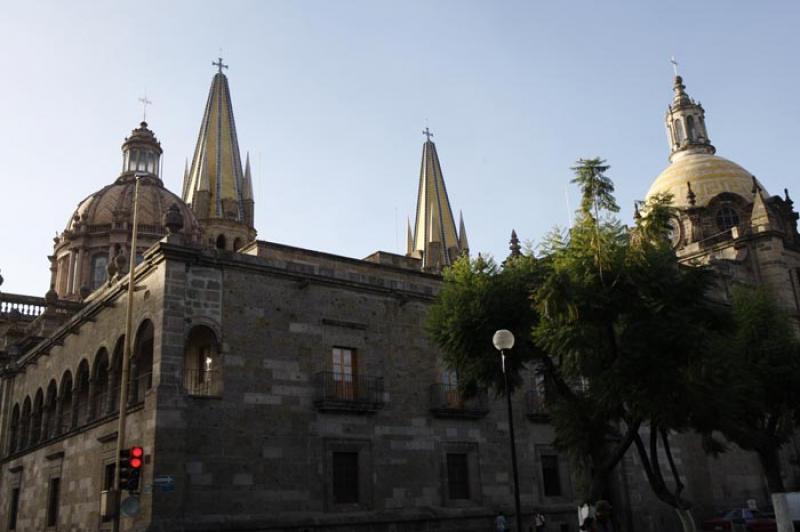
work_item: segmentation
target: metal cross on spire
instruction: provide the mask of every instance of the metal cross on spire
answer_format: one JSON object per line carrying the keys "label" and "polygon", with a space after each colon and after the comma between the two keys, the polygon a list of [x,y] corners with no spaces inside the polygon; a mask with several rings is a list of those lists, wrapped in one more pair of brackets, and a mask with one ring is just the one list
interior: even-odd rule
{"label": "metal cross on spire", "polygon": [[430,141],[431,137],[434,136],[433,133],[430,132],[428,127],[426,126],[425,130],[422,131],[423,134],[426,135],[428,141]]}
{"label": "metal cross on spire", "polygon": [[219,57],[217,62],[212,62],[212,66],[217,66],[218,68],[219,73],[222,73],[224,67],[225,69],[229,68],[228,65],[223,64],[223,58]]}
{"label": "metal cross on spire", "polygon": [[678,63],[674,56],[672,56],[670,60],[670,62],[673,66],[674,74],[677,78],[678,74]]}
{"label": "metal cross on spire", "polygon": [[147,106],[152,104],[152,100],[151,102],[147,97],[146,92],[145,90],[145,95],[142,97],[138,98],[138,101],[142,103],[143,107],[143,122],[146,122],[146,114]]}

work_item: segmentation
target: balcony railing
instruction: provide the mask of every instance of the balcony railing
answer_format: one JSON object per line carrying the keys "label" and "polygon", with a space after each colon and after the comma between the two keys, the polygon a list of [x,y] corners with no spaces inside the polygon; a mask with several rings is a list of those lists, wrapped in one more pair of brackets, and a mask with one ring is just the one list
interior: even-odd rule
{"label": "balcony railing", "polygon": [[13,315],[24,321],[30,321],[44,312],[46,305],[44,298],[18,294],[4,293],[0,293],[0,316],[9,317]]}
{"label": "balcony railing", "polygon": [[187,394],[195,396],[214,397],[221,397],[223,388],[222,383],[222,375],[220,371],[216,370],[185,370],[184,374],[183,385]]}
{"label": "balcony railing", "polygon": [[526,402],[526,413],[528,418],[535,422],[548,422],[550,417],[544,395],[540,392],[536,390],[528,390],[525,396]]}
{"label": "balcony railing", "polygon": [[488,399],[488,394],[484,391],[480,391],[475,397],[465,398],[456,385],[437,383],[430,386],[430,409],[433,414],[438,417],[459,417],[476,419],[484,416],[489,412]]}
{"label": "balcony railing", "polygon": [[332,372],[321,372],[315,375],[315,397],[314,404],[321,411],[351,411],[365,413],[374,412],[383,407],[383,377],[356,376]]}

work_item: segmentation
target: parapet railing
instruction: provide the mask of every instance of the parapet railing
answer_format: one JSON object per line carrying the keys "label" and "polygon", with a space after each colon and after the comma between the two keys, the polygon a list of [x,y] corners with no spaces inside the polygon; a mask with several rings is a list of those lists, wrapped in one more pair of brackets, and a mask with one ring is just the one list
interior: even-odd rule
{"label": "parapet railing", "polygon": [[373,412],[383,407],[383,378],[348,374],[327,371],[315,374],[315,393],[314,404],[321,410],[357,411],[362,412]]}

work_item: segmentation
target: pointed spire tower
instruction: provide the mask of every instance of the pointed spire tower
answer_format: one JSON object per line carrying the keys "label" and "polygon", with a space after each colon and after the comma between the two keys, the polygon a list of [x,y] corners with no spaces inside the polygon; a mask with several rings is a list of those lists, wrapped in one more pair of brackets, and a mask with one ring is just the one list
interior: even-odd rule
{"label": "pointed spire tower", "polygon": [[213,77],[192,161],[184,179],[183,199],[194,211],[203,229],[205,243],[212,247],[235,251],[245,244],[255,239],[252,181],[249,170],[249,161],[243,172],[228,81],[222,70],[228,67],[220,60],[212,64],[219,69]]}
{"label": "pointed spire tower", "polygon": [[460,234],[457,229],[447,193],[435,144],[431,140],[432,134],[427,128],[422,132],[428,137],[423,146],[415,224],[413,234],[409,226],[409,235],[407,255],[421,259],[423,269],[427,271],[438,272],[444,267],[450,265],[463,253],[468,253],[467,235],[462,216],[460,220]]}

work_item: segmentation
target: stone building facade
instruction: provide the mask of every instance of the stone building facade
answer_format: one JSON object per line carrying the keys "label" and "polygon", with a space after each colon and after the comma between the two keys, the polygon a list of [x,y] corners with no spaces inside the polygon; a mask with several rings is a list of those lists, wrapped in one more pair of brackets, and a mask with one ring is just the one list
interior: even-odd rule
{"label": "stone building facade", "polygon": [[[440,270],[468,250],[463,218],[457,233],[435,146],[429,137],[424,146],[414,243],[406,257],[380,251],[360,260],[255,240],[249,165],[242,169],[227,79],[220,69],[213,80],[192,164],[186,171],[181,199],[164,188],[158,172],[161,146],[144,123],[123,144],[123,171],[114,183],[83,200],[55,244],[51,289],[44,298],[0,293],[0,402],[0,530],[107,530],[113,525],[101,511],[101,493],[113,485],[126,312],[128,301],[126,262],[136,252],[133,329],[126,446],[141,445],[146,453],[137,516],[121,518],[122,530],[487,530],[499,509],[510,513],[512,498],[507,419],[503,402],[486,395],[464,401],[424,330],[425,313],[441,284]],[[515,401],[522,498],[526,511],[545,510],[554,530],[575,530],[573,490],[566,460],[552,448],[553,432],[534,397],[520,393]],[[139,244],[130,249],[135,182],[139,183]]]}
{"label": "stone building facade", "polygon": [[[145,123],[123,144],[123,173],[114,183],[83,201],[55,244],[51,288],[44,298],[0,293],[0,530],[110,530],[112,522],[101,513],[101,493],[113,484],[128,289],[125,258],[136,252],[132,350],[125,446],[141,445],[146,451],[137,516],[121,518],[122,530],[222,530],[321,531],[489,530],[498,509],[510,513],[513,501],[505,404],[487,395],[464,401],[424,329],[425,315],[441,284],[440,270],[469,249],[463,219],[456,228],[434,143],[424,143],[417,214],[406,257],[380,251],[359,260],[254,239],[252,186],[247,162],[242,169],[227,79],[220,60],[211,88],[194,157],[186,171],[181,199],[163,188],[157,168],[161,147]],[[703,111],[686,96],[679,80],[669,123],[689,136],[671,136],[673,162],[649,192],[673,191],[681,213],[676,219],[676,247],[682,257],[712,262],[731,279],[774,287],[787,308],[797,313],[799,260],[796,218],[790,199],[771,197],[741,168],[712,154]],[[553,432],[532,374],[525,375],[527,392],[513,397],[523,512],[544,511],[549,532],[576,531],[574,488],[566,459],[553,448]],[[679,436],[676,453],[686,472],[689,496],[698,502],[698,517],[750,498],[765,499],[755,458],[739,451],[714,462],[703,455],[692,436]],[[621,466],[615,492],[623,524],[636,531],[677,530],[675,517],[652,498],[632,453]],[[133,197],[137,179],[140,187],[140,241],[147,249],[130,249]],[[738,222],[714,234],[712,224],[735,218],[720,214],[720,204],[737,210]],[[787,464],[788,485],[798,484],[797,465]],[[758,190],[748,196],[745,181]],[[696,160],[690,171],[678,166]]]}

